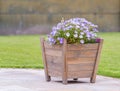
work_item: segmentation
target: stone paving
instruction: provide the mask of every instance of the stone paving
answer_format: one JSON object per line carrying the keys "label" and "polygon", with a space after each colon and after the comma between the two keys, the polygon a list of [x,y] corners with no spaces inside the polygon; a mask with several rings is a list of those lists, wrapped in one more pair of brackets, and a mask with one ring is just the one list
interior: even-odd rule
{"label": "stone paving", "polygon": [[76,82],[71,80],[68,81],[70,82],[66,85],[63,85],[60,78],[52,78],[52,81],[48,82],[46,82],[44,76],[44,72],[43,70],[33,69],[0,69],[0,91],[120,91],[120,79],[118,79],[107,77],[101,76],[97,76],[97,80],[96,83],[90,83],[88,78],[84,78],[80,79]]}

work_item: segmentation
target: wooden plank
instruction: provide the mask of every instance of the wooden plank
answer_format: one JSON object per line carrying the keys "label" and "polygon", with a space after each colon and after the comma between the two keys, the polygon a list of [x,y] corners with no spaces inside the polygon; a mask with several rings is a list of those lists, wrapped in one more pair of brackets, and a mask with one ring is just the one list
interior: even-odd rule
{"label": "wooden plank", "polygon": [[103,43],[103,39],[100,40],[100,41],[98,50],[95,63],[94,68],[91,79],[90,80],[91,83],[95,83],[97,70],[98,69],[98,65],[100,60],[100,56],[102,48]]}
{"label": "wooden plank", "polygon": [[87,66],[94,66],[95,62],[89,61],[90,62],[85,62],[77,63],[73,62],[75,63],[68,63],[68,65],[74,65]]}
{"label": "wooden plank", "polygon": [[45,73],[46,81],[50,81],[51,79],[49,75],[48,74],[48,70],[46,58],[45,53],[44,40],[45,39],[41,38],[40,39],[42,50],[42,56],[44,65],[44,69]]}
{"label": "wooden plank", "polygon": [[48,74],[53,77],[61,77],[62,76],[62,72],[61,72],[54,70],[48,69]]}
{"label": "wooden plank", "polygon": [[52,61],[54,63],[63,63],[62,57],[52,56],[46,55],[46,60],[51,62]]}
{"label": "wooden plank", "polygon": [[69,64],[68,67],[68,72],[71,71],[78,71],[76,72],[83,71],[93,71],[93,69],[94,65],[92,64],[93,65],[89,64]]}
{"label": "wooden plank", "polygon": [[49,49],[45,49],[45,54],[51,56],[55,56],[62,57],[62,51],[60,50]]}
{"label": "wooden plank", "polygon": [[77,50],[70,50],[72,51],[67,51],[67,57],[96,57],[97,50],[81,50],[83,51]]}
{"label": "wooden plank", "polygon": [[62,76],[63,84],[67,84],[67,75],[68,69],[67,65],[68,67],[67,62],[66,56],[67,50],[67,43],[66,39],[64,39],[63,48],[62,52],[63,50],[62,54],[63,60],[63,70],[62,74],[63,72]]}
{"label": "wooden plank", "polygon": [[62,71],[61,67],[52,66],[48,65],[48,70],[60,72],[62,73]]}
{"label": "wooden plank", "polygon": [[91,77],[92,73],[92,71],[80,71],[76,72],[72,71],[74,72],[68,72],[68,78],[84,78]]}
{"label": "wooden plank", "polygon": [[90,57],[92,58],[67,58],[68,65],[69,64],[73,64],[86,63],[94,63],[95,61],[95,57]]}
{"label": "wooden plank", "polygon": [[59,63],[55,63],[51,61],[52,62],[48,61],[47,63],[48,65],[48,69],[52,69],[54,72],[54,70],[62,72],[63,64]]}
{"label": "wooden plank", "polygon": [[45,42],[45,48],[52,49],[53,49],[56,50],[54,49],[61,50],[62,50],[63,45],[51,45],[47,42]]}
{"label": "wooden plank", "polygon": [[98,49],[98,43],[95,43],[91,44],[67,44],[67,49],[70,50],[85,50],[94,49]]}

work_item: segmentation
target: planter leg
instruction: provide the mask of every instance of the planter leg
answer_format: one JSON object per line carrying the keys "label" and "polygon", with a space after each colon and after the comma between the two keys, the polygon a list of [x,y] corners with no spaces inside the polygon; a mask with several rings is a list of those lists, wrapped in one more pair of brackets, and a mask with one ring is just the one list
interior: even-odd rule
{"label": "planter leg", "polygon": [[90,80],[91,83],[95,83],[96,81],[96,77],[91,77]]}
{"label": "planter leg", "polygon": [[77,78],[73,78],[73,80],[77,81],[79,79]]}
{"label": "planter leg", "polygon": [[67,84],[68,83],[66,78],[65,80],[64,78],[63,83],[63,84]]}
{"label": "planter leg", "polygon": [[51,81],[51,77],[50,76],[46,76],[46,80],[47,82]]}

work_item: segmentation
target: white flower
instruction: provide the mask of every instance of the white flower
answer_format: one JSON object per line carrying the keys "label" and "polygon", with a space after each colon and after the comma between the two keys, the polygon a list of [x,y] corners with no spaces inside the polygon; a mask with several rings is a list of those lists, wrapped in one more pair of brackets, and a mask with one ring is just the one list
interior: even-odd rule
{"label": "white flower", "polygon": [[81,36],[80,34],[79,38],[83,38],[82,34]]}
{"label": "white flower", "polygon": [[74,37],[77,38],[79,36],[76,34],[74,34]]}
{"label": "white flower", "polygon": [[97,37],[97,35],[98,34],[94,33],[94,36]]}
{"label": "white flower", "polygon": [[75,31],[73,32],[76,34],[79,32]]}
{"label": "white flower", "polygon": [[79,33],[82,35],[84,35],[84,32]]}
{"label": "white flower", "polygon": [[84,44],[84,40],[80,40],[80,43],[83,44]]}
{"label": "white flower", "polygon": [[77,25],[75,28],[78,29],[81,27]]}
{"label": "white flower", "polygon": [[86,38],[89,40],[90,40],[90,38]]}
{"label": "white flower", "polygon": [[70,35],[69,31],[68,33],[67,31],[66,36],[69,37]]}
{"label": "white flower", "polygon": [[[77,43],[79,40],[80,45],[81,44],[92,42],[96,42],[95,41],[97,37],[96,32],[98,32],[98,26],[94,24],[93,24],[85,19],[83,18],[74,18],[67,20],[65,20],[62,18],[61,22],[56,25],[58,26],[54,26],[52,29],[52,32],[50,33],[50,37],[49,41],[53,44],[63,44],[63,38],[65,38],[69,41],[70,39],[71,43],[70,41],[71,45],[73,43]],[[72,41],[73,40],[75,41]]]}

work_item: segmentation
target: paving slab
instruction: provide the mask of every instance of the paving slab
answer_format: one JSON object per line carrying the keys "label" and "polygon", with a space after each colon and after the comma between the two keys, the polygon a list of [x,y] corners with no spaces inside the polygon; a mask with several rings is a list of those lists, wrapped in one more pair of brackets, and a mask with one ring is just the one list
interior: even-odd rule
{"label": "paving slab", "polygon": [[62,82],[61,78],[52,78],[52,81],[48,82],[45,81],[44,71],[43,70],[35,69],[0,69],[0,91],[120,91],[120,79],[118,79],[107,77],[101,76],[97,76],[97,80],[96,83],[90,83],[88,78],[86,78],[78,79],[78,81],[74,81],[70,79],[67,85],[62,84]]}

